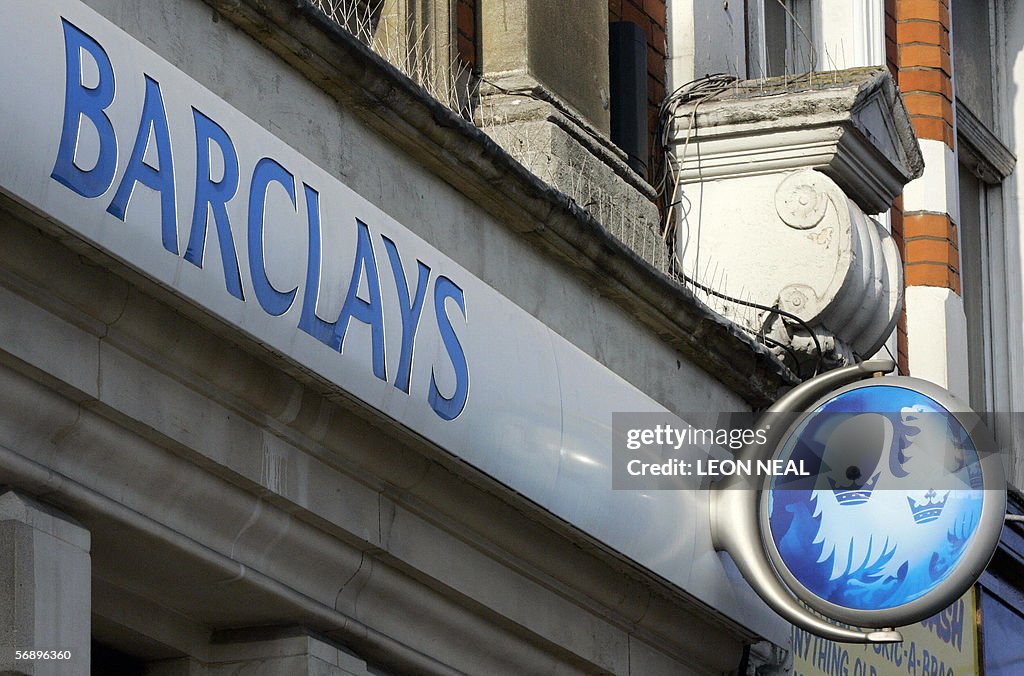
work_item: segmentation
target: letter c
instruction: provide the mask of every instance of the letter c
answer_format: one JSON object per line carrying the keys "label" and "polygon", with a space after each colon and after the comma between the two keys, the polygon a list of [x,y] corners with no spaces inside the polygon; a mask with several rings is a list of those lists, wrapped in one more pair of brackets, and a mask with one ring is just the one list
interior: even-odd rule
{"label": "letter c", "polygon": [[295,177],[275,160],[266,156],[256,163],[251,183],[248,211],[248,244],[250,271],[256,296],[262,308],[270,315],[277,316],[284,314],[291,306],[297,291],[297,287],[287,292],[278,291],[271,284],[266,273],[263,240],[266,199],[270,182],[276,182],[283,186],[289,197],[293,207],[296,207]]}

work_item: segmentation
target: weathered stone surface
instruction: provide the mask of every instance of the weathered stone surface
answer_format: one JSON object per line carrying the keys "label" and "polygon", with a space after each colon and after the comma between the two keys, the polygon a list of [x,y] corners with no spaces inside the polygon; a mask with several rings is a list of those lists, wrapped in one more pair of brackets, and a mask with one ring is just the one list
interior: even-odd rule
{"label": "weathered stone surface", "polygon": [[[483,127],[497,143],[542,180],[560,190],[594,218],[607,231],[626,245],[651,266],[665,274],[669,269],[668,245],[660,235],[660,217],[654,202],[653,190],[629,169],[620,157],[594,140],[580,135],[573,122],[545,104],[535,102],[528,104],[514,97],[500,95],[488,97],[481,110]],[[508,117],[505,110],[513,105],[514,117]],[[532,115],[523,109],[532,109]]]}
{"label": "weathered stone surface", "polygon": [[[67,516],[22,494],[9,490],[0,494],[0,647],[0,672],[44,676],[72,676],[87,672],[90,661],[90,621],[91,603],[90,533]],[[14,660],[14,651],[69,651],[71,659]]]}
{"label": "weathered stone surface", "polygon": [[508,77],[517,77],[549,92],[565,103],[577,116],[606,137],[610,130],[608,30],[608,6],[588,0],[565,0],[555,3],[545,0],[489,0],[481,3],[481,15],[483,62],[487,79],[505,85],[513,83]]}

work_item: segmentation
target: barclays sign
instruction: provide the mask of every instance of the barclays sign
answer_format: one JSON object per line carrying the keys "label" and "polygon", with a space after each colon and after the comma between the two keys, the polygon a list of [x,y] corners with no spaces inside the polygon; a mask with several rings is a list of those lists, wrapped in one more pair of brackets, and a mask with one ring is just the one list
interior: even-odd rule
{"label": "barclays sign", "polygon": [[[168,255],[180,256],[180,226],[188,225],[183,260],[198,268],[220,265],[226,293],[245,303],[239,259],[248,270],[252,296],[269,317],[285,315],[295,304],[300,284],[304,288],[296,327],[338,353],[343,353],[350,324],[357,321],[369,329],[370,349],[366,356],[375,377],[410,395],[413,357],[428,288],[436,327],[455,380],[449,392],[442,392],[435,373],[415,391],[424,392],[432,410],[443,420],[453,420],[464,411],[469,391],[469,365],[455,327],[466,322],[466,299],[462,287],[447,276],[434,273],[429,263],[416,259],[412,287],[397,243],[383,234],[374,235],[367,224],[349,214],[356,242],[342,307],[327,320],[319,303],[325,276],[321,269],[347,257],[325,252],[321,222],[347,218],[344,214],[321,214],[320,193],[272,155],[261,156],[253,165],[241,165],[232,134],[214,119],[190,103],[191,120],[170,120],[161,81],[149,73],[122,73],[119,79],[103,45],[67,19],[61,18],[66,60],[63,123],[51,178],[86,200],[104,199],[106,212],[124,223],[138,187],[145,186],[159,202],[158,219],[162,247]],[[268,222],[268,203],[276,203],[291,228],[299,225],[295,216],[303,216],[308,245],[304,278],[275,286],[270,270],[281,257],[265,235]],[[119,87],[144,89],[142,104],[133,128],[116,127],[107,112]],[[402,321],[391,329],[400,332],[397,367],[389,379],[384,302],[396,305]],[[227,202],[240,201],[240,181],[248,185],[244,211],[246,247],[239,252],[232,230]],[[194,188],[187,220],[179,218],[177,192],[183,171]],[[186,141],[170,133],[191,127],[195,147],[187,169],[175,149]],[[392,298],[382,298],[380,250],[385,251],[395,290]],[[119,156],[130,146],[127,162],[111,197],[105,197],[114,184]],[[215,230],[219,261],[207,255],[208,231]],[[95,147],[85,150],[84,136],[96,138]],[[364,282],[366,299],[359,296],[360,283]],[[183,111],[185,106],[175,106],[171,112]],[[94,81],[85,83],[90,70]]]}

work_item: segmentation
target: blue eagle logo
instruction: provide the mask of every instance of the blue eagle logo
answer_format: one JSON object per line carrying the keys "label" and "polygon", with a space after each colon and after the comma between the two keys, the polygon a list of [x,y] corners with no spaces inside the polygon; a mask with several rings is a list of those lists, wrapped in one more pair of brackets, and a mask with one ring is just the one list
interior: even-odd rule
{"label": "blue eagle logo", "polygon": [[811,483],[787,483],[785,477],[774,478],[769,495],[769,523],[771,536],[785,565],[805,588],[829,602],[854,609],[882,609],[904,605],[936,588],[956,566],[979,523],[983,500],[979,456],[966,432],[954,416],[927,396],[902,387],[880,386],[853,390],[833,398],[809,416],[783,446],[780,458],[804,460],[808,468],[818,468]]}

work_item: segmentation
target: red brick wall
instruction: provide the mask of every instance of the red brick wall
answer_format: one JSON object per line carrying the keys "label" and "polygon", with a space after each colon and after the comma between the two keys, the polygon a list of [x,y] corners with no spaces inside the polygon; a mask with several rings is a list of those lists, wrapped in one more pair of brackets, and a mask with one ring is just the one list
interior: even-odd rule
{"label": "red brick wall", "polygon": [[[918,138],[942,141],[952,150],[955,146],[949,29],[950,25],[949,0],[886,0],[886,50],[887,64],[896,77]],[[901,201],[897,201],[892,213],[893,231],[903,255],[906,286],[942,286],[960,294],[959,256],[957,224],[948,214],[923,211],[903,211]],[[898,337],[901,368],[906,373],[907,349],[906,316],[901,317]],[[943,178],[935,190],[946,190]],[[926,166],[924,180],[929,182],[929,170]]]}
{"label": "red brick wall", "polygon": [[656,128],[658,110],[665,96],[666,76],[666,0],[609,0],[609,22],[629,21],[639,24],[647,36],[647,44],[648,117],[649,148],[651,153],[649,164],[649,174],[653,176],[656,165],[655,155],[658,150],[654,134]]}
{"label": "red brick wall", "polygon": [[[899,85],[919,138],[943,141],[952,150],[955,142],[949,32],[950,21],[948,0],[896,0],[896,37],[899,59]],[[939,286],[960,292],[959,260],[957,225],[947,213],[909,212],[904,215],[904,234],[906,245],[906,276],[908,285]]]}
{"label": "red brick wall", "polygon": [[[897,36],[896,0],[885,0],[885,42],[886,64],[894,79],[899,82],[899,64]],[[897,197],[890,211],[890,226],[893,237],[899,249],[902,260],[906,260],[902,198]],[[899,372],[905,374],[909,372],[908,365],[908,346],[905,308],[901,313],[897,327],[897,359]]]}
{"label": "red brick wall", "polygon": [[954,145],[951,68],[949,33],[950,18],[947,0],[889,0],[886,7],[893,6],[895,40],[898,50],[899,84],[919,138],[942,140],[952,149]]}

